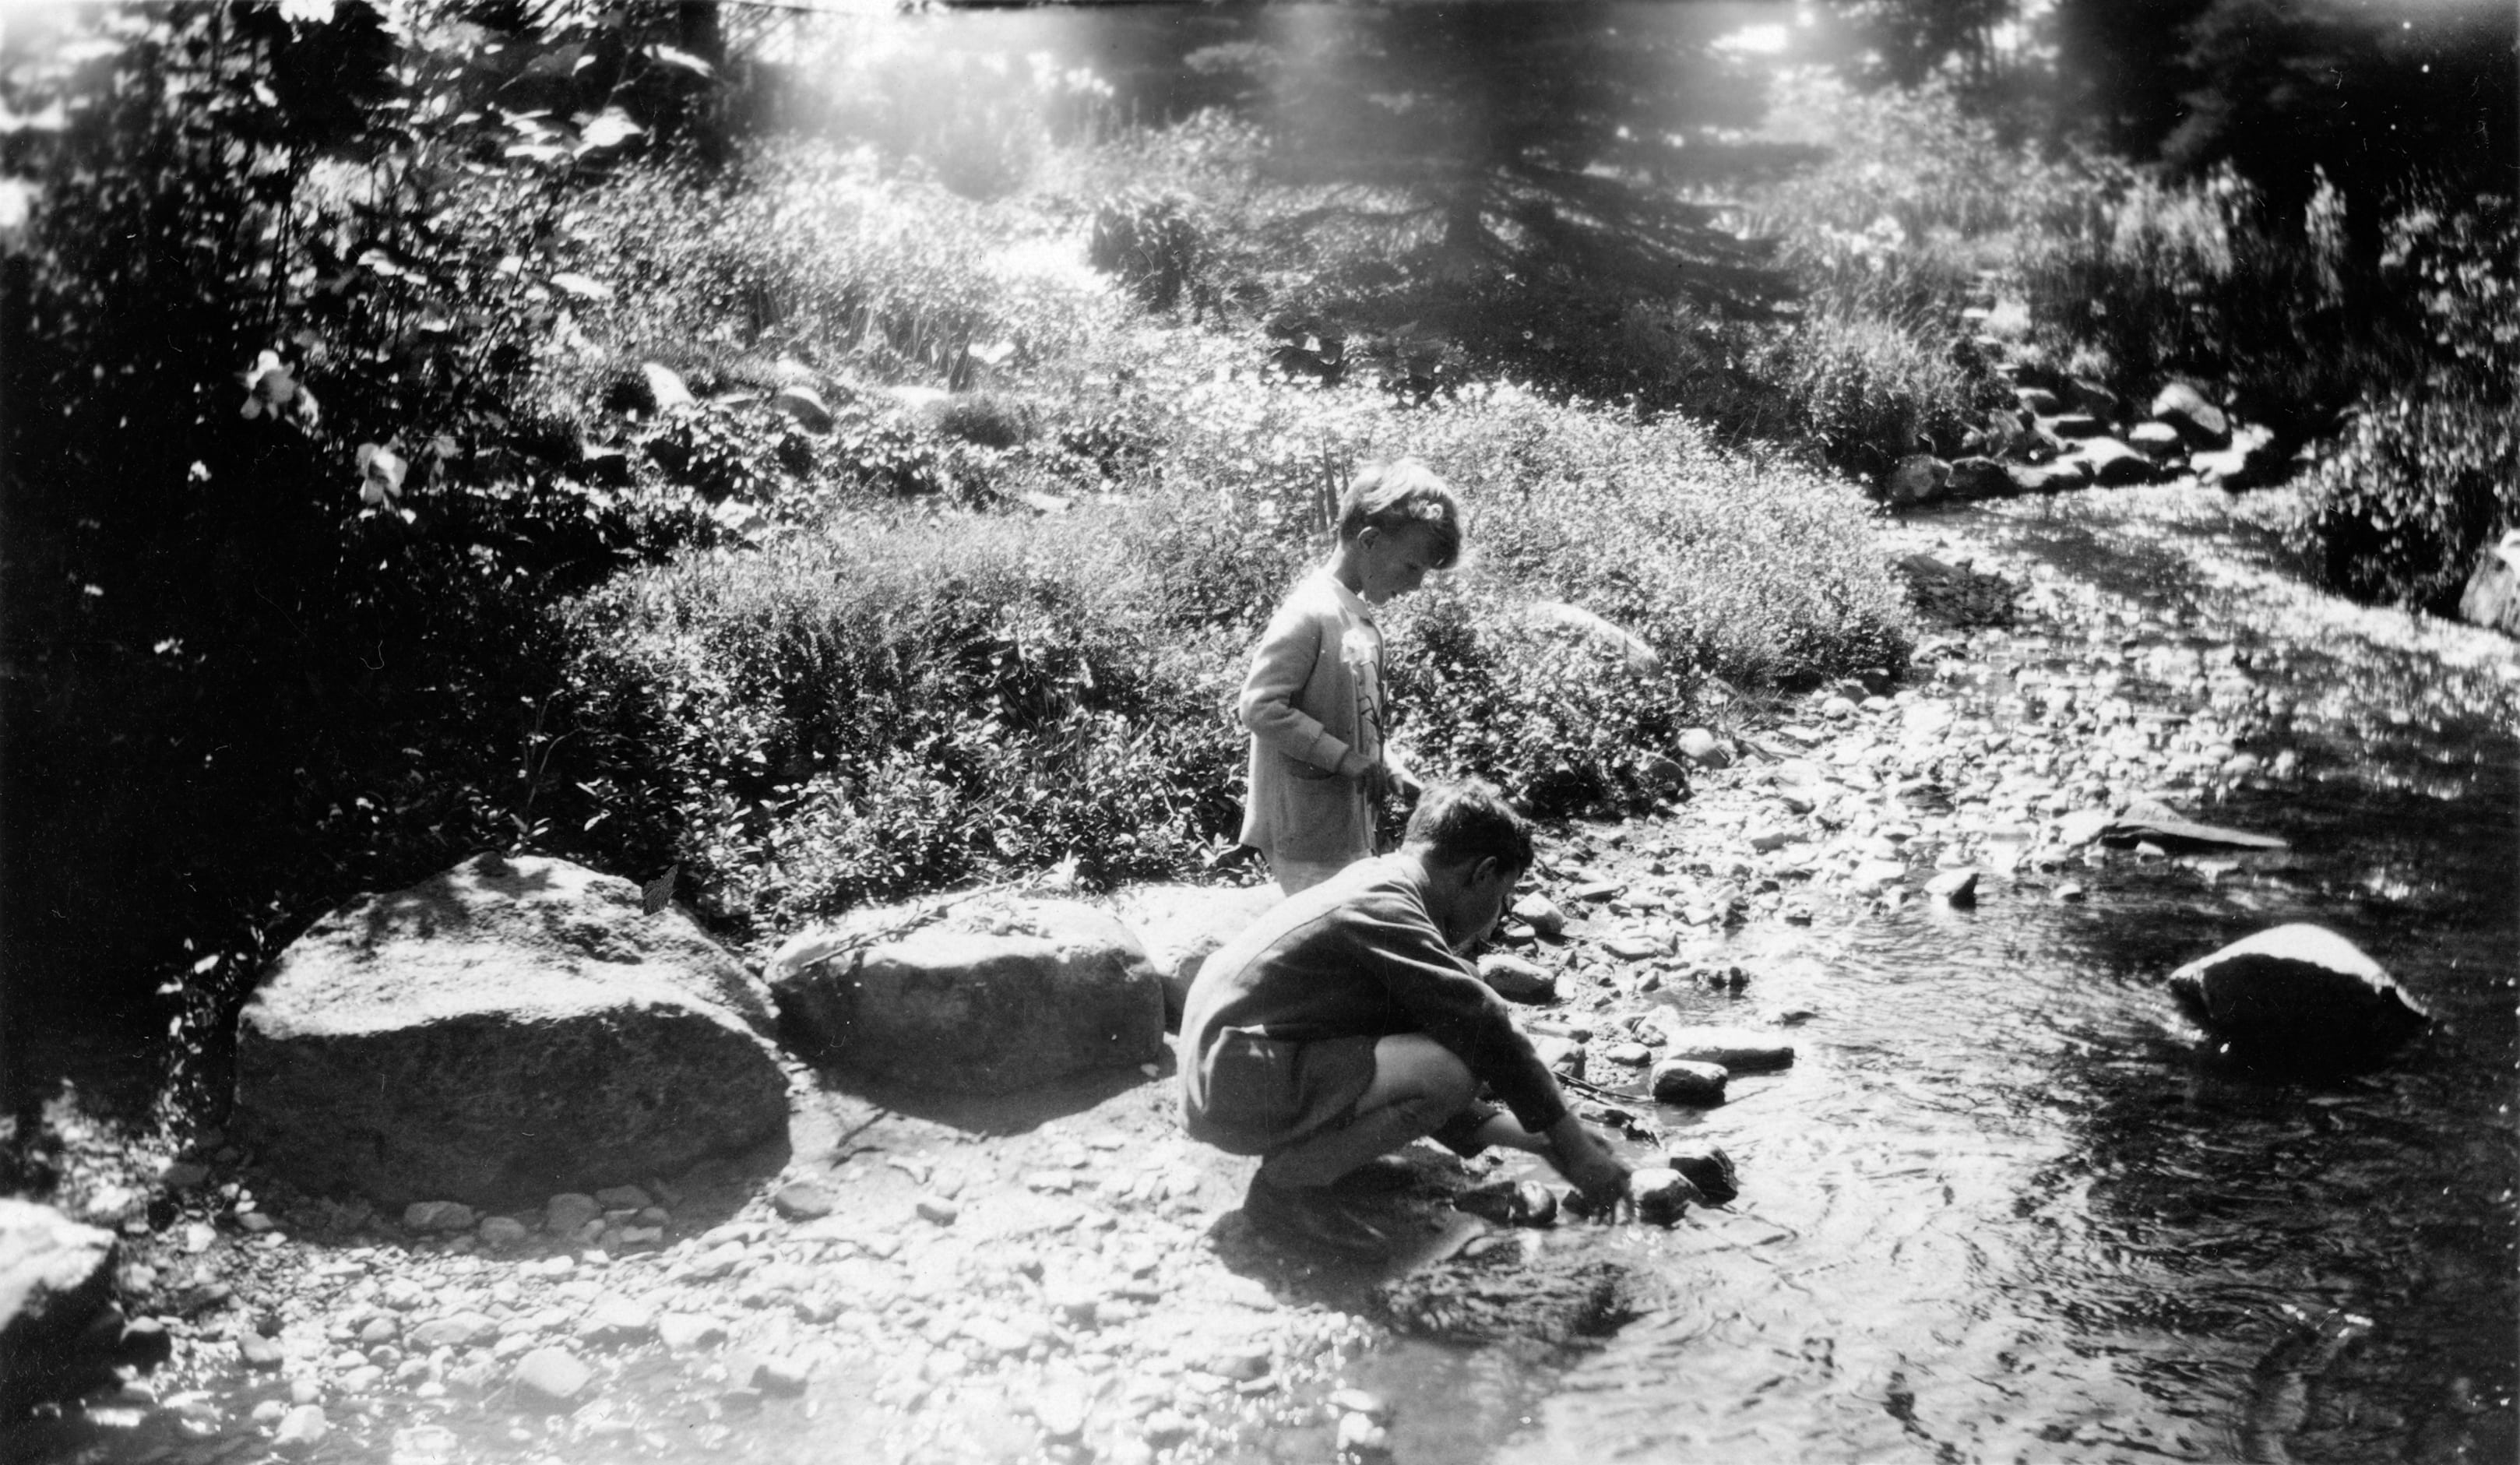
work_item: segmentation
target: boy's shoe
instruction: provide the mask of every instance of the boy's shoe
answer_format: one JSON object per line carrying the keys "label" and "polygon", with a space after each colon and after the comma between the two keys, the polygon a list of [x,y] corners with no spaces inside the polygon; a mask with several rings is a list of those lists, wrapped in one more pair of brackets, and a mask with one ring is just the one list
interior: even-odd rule
{"label": "boy's shoe", "polygon": [[1355,1259],[1380,1259],[1388,1257],[1396,1245],[1393,1233],[1366,1218],[1327,1187],[1297,1187],[1273,1184],[1255,1175],[1247,1190],[1241,1211],[1257,1230],[1277,1241],[1318,1249]]}

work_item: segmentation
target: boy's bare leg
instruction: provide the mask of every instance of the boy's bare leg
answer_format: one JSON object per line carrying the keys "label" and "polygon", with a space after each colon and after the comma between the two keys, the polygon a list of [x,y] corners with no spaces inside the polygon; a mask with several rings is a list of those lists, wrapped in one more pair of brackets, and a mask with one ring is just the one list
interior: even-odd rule
{"label": "boy's bare leg", "polygon": [[[1356,1116],[1347,1125],[1281,1149],[1263,1162],[1256,1179],[1281,1187],[1322,1187],[1374,1158],[1393,1152],[1435,1129],[1473,1100],[1477,1085],[1465,1065],[1447,1049],[1421,1033],[1386,1035],[1375,1044],[1375,1076],[1358,1102]],[[1513,1133],[1531,1138],[1515,1123]]]}

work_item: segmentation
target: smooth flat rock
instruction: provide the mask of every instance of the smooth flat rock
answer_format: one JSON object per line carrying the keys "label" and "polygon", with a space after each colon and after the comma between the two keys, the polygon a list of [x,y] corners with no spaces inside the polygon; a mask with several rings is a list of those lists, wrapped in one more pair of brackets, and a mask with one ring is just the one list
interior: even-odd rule
{"label": "smooth flat rock", "polygon": [[1719,1065],[1733,1074],[1768,1072],[1791,1067],[1796,1048],[1780,1034],[1756,1030],[1722,1026],[1691,1026],[1671,1030],[1662,1056],[1667,1061],[1689,1061]]}
{"label": "smooth flat rock", "polygon": [[2195,822],[2153,800],[2138,800],[2101,829],[2100,839],[2115,846],[2141,842],[2150,843],[2166,850],[2209,848],[2276,849],[2290,847],[2282,838]]}

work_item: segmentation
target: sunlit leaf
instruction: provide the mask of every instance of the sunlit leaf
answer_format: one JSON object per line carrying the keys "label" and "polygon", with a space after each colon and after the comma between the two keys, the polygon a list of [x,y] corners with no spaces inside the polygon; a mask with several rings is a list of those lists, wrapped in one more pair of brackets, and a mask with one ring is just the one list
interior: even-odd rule
{"label": "sunlit leaf", "polygon": [[714,68],[704,59],[670,46],[659,44],[646,48],[646,54],[661,64],[690,71],[701,78],[714,75]]}
{"label": "sunlit leaf", "polygon": [[614,296],[611,287],[585,274],[574,272],[560,272],[552,276],[552,284],[566,294],[581,298],[599,300],[608,300]]}
{"label": "sunlit leaf", "polygon": [[645,130],[617,107],[606,111],[588,122],[582,130],[579,154],[614,146],[644,134]]}

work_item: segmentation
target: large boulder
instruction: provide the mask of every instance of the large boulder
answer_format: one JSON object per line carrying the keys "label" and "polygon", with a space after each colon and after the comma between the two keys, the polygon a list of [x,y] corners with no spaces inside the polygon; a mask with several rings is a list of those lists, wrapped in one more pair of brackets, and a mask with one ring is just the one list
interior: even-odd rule
{"label": "large boulder", "polygon": [[2232,435],[2228,416],[2192,385],[2173,380],[2160,388],[2150,404],[2150,418],[2169,424],[2189,448],[2212,451],[2230,447]]}
{"label": "large boulder", "polygon": [[1276,886],[1238,887],[1147,885],[1122,890],[1113,901],[1119,917],[1138,938],[1164,989],[1166,1030],[1177,1030],[1188,990],[1207,957],[1283,897]]}
{"label": "large boulder", "polygon": [[1138,939],[1111,912],[1071,901],[1005,900],[953,906],[904,934],[884,937],[880,919],[857,923],[873,939],[799,938],[772,961],[771,985],[785,1031],[808,1056],[838,1071],[920,1088],[976,1094],[1012,1092],[1088,1071],[1155,1062],[1166,1052],[1164,986]]}
{"label": "large boulder", "polygon": [[310,1191],[357,1191],[392,1208],[423,1200],[454,1200],[493,1209],[539,1204],[548,1196],[677,1173],[700,1160],[784,1137],[788,1085],[766,1037],[773,1019],[762,984],[676,909],[648,910],[640,886],[560,860],[487,853],[402,892],[362,897],[324,917],[281,953],[239,1019],[236,1124],[275,1170]]}
{"label": "large boulder", "polygon": [[2429,1025],[2428,1014],[2364,953],[2340,935],[2316,925],[2295,923],[2254,934],[2178,969],[2169,979],[2170,990],[2187,1015],[2237,1058],[2285,1068],[2348,1072],[2378,1065]]}
{"label": "large boulder", "polygon": [[2482,550],[2474,570],[2463,590],[2459,606],[2460,617],[2471,623],[2498,630],[2507,635],[2520,636],[2520,529],[2505,533],[2499,542]]}
{"label": "large boulder", "polygon": [[0,1198],[0,1421],[15,1417],[47,1396],[71,1392],[103,1369],[85,1367],[97,1350],[84,1345],[101,1319],[110,1319],[115,1241],[111,1232],[71,1220],[50,1208],[27,1201]]}

